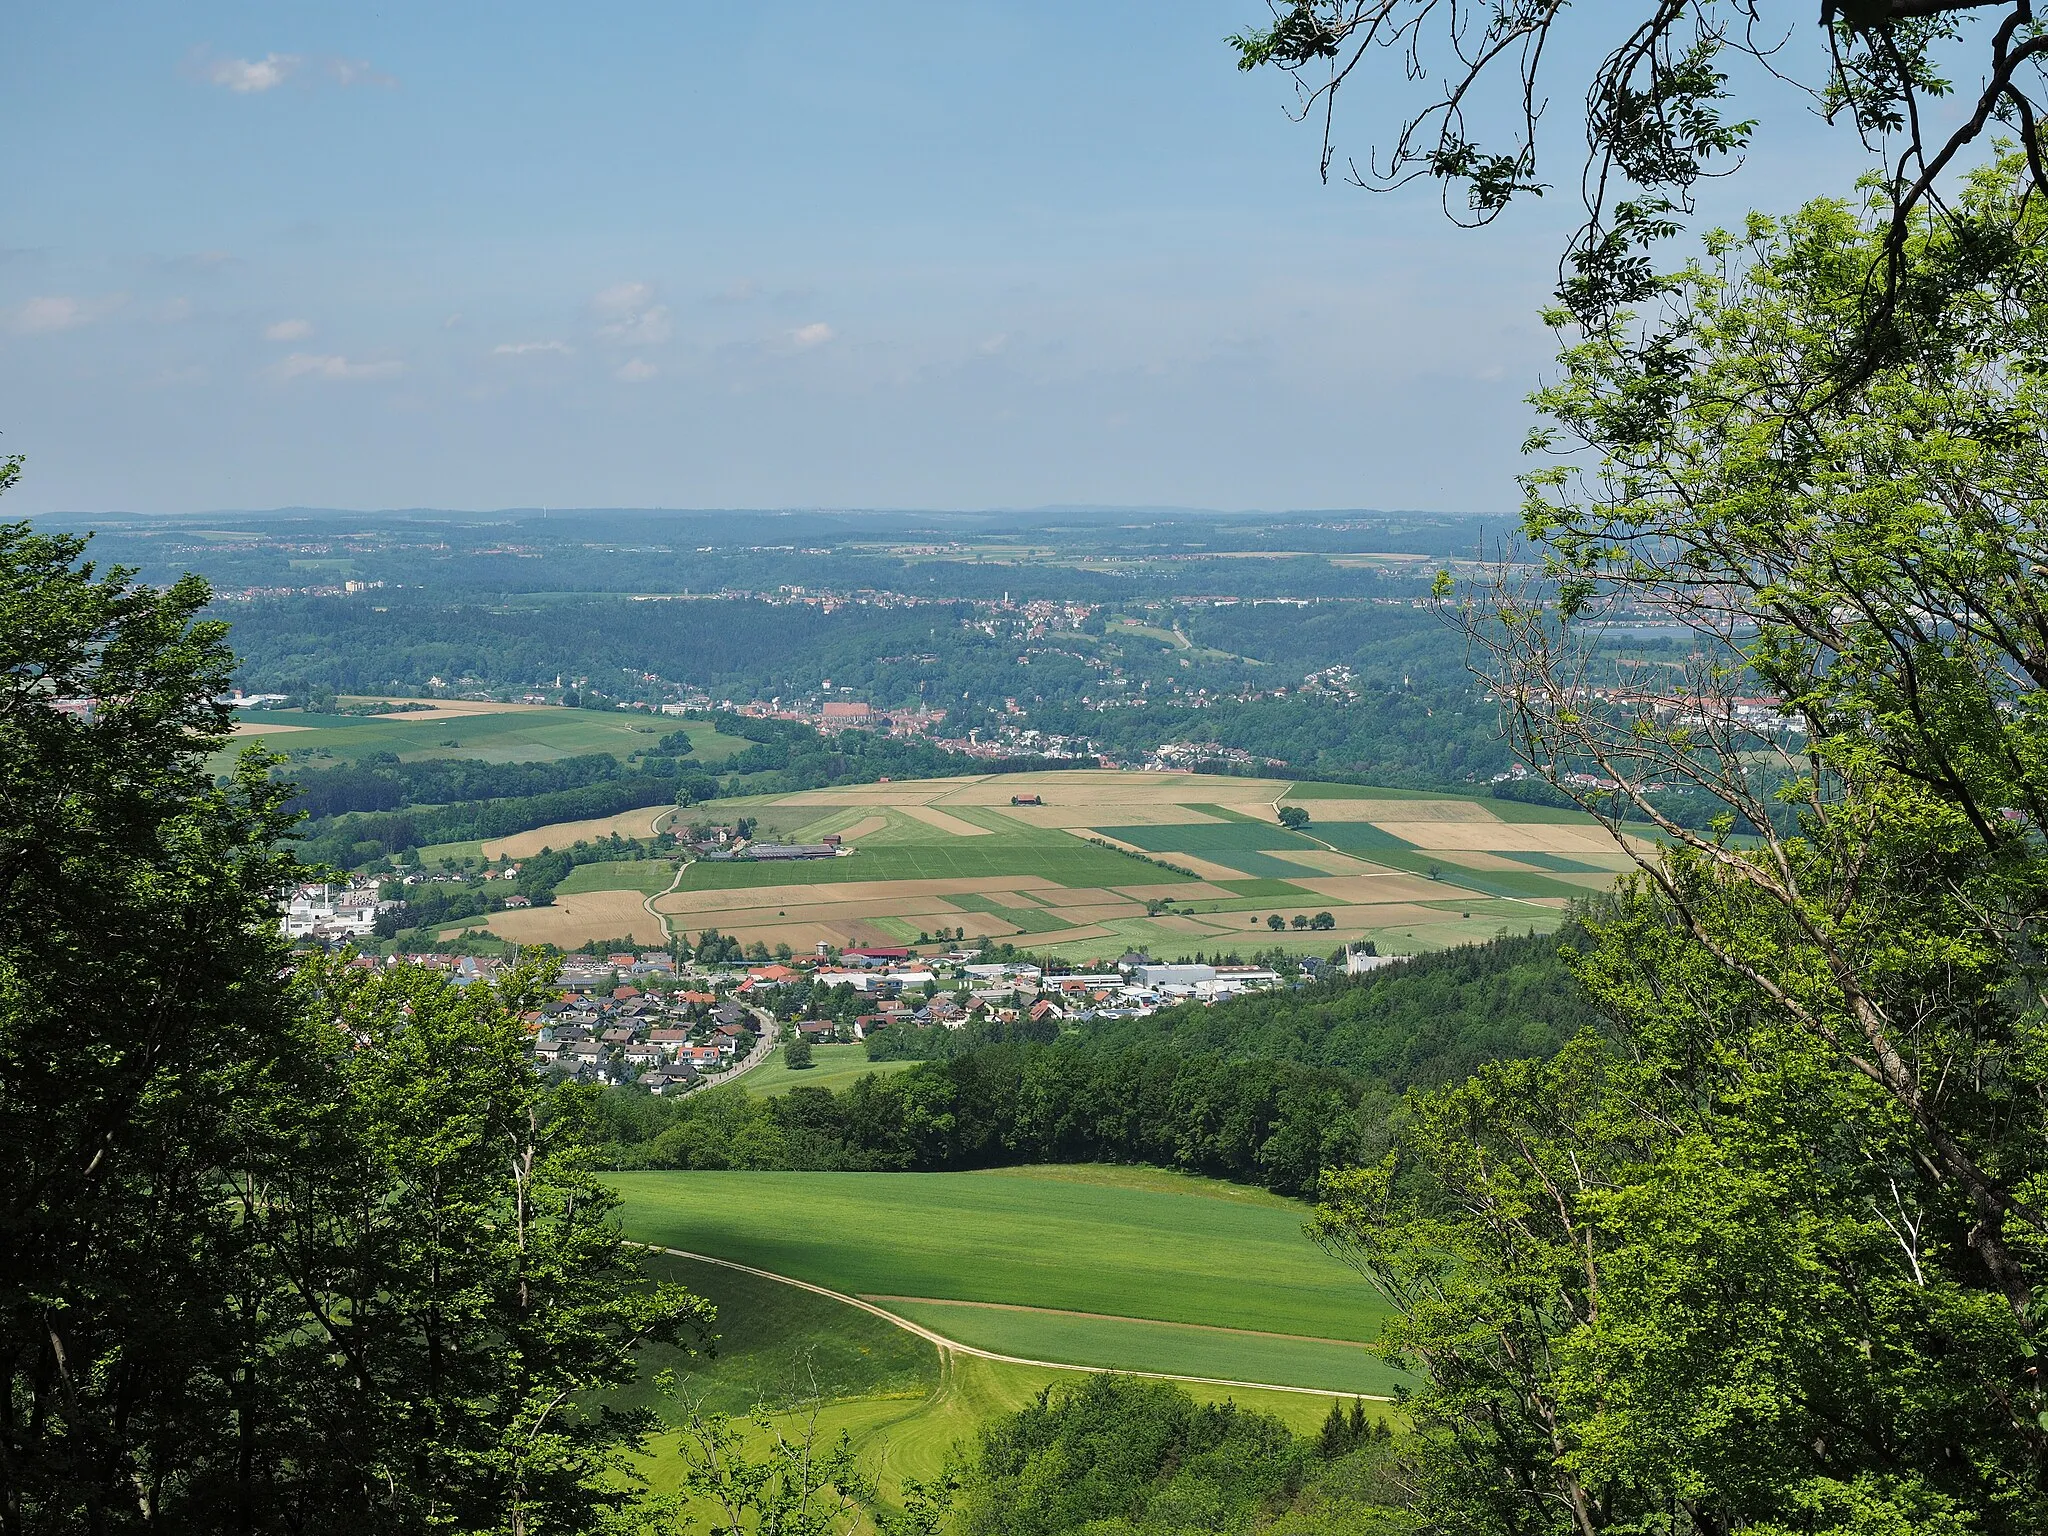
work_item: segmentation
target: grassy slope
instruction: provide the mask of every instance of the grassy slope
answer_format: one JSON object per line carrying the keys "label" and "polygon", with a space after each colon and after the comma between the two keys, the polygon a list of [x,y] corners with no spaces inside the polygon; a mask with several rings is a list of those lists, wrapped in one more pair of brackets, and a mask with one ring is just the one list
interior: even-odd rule
{"label": "grassy slope", "polygon": [[1386,1396],[1402,1378],[1362,1345],[1184,1327],[1179,1325],[961,1305],[956,1303],[889,1299],[884,1307],[965,1344],[1030,1359],[1317,1388]]}
{"label": "grassy slope", "polygon": [[[778,1283],[668,1256],[649,1256],[655,1272],[687,1285],[719,1306],[717,1354],[710,1358],[649,1351],[647,1374],[668,1365],[685,1372],[687,1384],[712,1411],[743,1412],[758,1403],[775,1410],[803,1395],[813,1379],[825,1404],[817,1410],[817,1428],[826,1443],[847,1432],[866,1466],[879,1475],[884,1500],[896,1504],[904,1477],[930,1479],[990,1418],[1020,1409],[1047,1385],[1077,1379],[1072,1372],[997,1363],[946,1353],[858,1309]],[[1105,1189],[1186,1196],[1187,1178],[1151,1170],[1078,1167],[1040,1173],[1032,1181],[1074,1193]],[[1311,1434],[1329,1408],[1322,1396],[1190,1385],[1184,1389],[1200,1401],[1232,1401],[1279,1418],[1298,1434]],[[674,1488],[678,1474],[673,1435],[661,1437],[640,1468],[657,1491]],[[1220,1201],[1258,1209],[1257,1192],[1226,1190]],[[805,1412],[783,1412],[774,1422],[785,1433],[800,1432]],[[650,1385],[622,1397],[628,1402],[658,1406]]]}
{"label": "grassy slope", "polygon": [[1364,1341],[1376,1333],[1382,1307],[1360,1278],[1310,1245],[1299,1231],[1306,1208],[1265,1193],[1191,1178],[1162,1183],[1111,1169],[1089,1182],[1066,1177],[1063,1170],[999,1170],[964,1174],[621,1173],[611,1177],[626,1199],[621,1213],[629,1236],[733,1259],[851,1293],[982,1301]]}
{"label": "grassy slope", "polygon": [[859,1077],[873,1073],[888,1074],[903,1070],[915,1063],[904,1061],[874,1063],[868,1060],[865,1046],[857,1044],[819,1045],[813,1047],[814,1067],[794,1072],[785,1065],[783,1048],[778,1047],[765,1062],[738,1080],[739,1085],[756,1096],[769,1097],[785,1093],[796,1087],[821,1087],[836,1091],[848,1086]]}
{"label": "grassy slope", "polygon": [[[711,1411],[746,1412],[758,1405],[775,1408],[816,1395],[839,1398],[897,1394],[923,1398],[939,1383],[939,1352],[935,1346],[870,1314],[801,1289],[716,1266],[663,1255],[649,1255],[646,1261],[651,1274],[683,1285],[717,1305],[713,1353],[685,1353],[664,1347],[647,1350],[643,1364],[648,1377],[661,1368],[674,1368]],[[658,1407],[650,1382],[630,1402]]]}

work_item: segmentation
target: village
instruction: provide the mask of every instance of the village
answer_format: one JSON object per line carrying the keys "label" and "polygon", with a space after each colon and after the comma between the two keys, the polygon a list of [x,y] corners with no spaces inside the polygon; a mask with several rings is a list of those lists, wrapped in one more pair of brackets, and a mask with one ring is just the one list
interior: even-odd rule
{"label": "village", "polygon": [[[524,1015],[537,1072],[591,1084],[672,1094],[731,1080],[764,1061],[779,1042],[815,1045],[867,1043],[875,1060],[916,1050],[919,1031],[976,1029],[994,1036],[1051,1039],[1070,1024],[1147,1015],[1162,1007],[1191,1002],[1209,1004],[1294,983],[1322,969],[1317,961],[1271,965],[1154,960],[1144,953],[1126,953],[1110,969],[1064,972],[984,946],[926,955],[909,946],[836,949],[821,944],[816,954],[767,963],[679,964],[674,954],[657,950],[560,956],[550,1001]],[[370,933],[379,904],[374,881],[350,886],[297,886],[280,905],[282,930],[301,943],[348,949]],[[435,953],[352,955],[347,964],[367,969],[408,964],[445,974],[458,987],[498,979],[518,959],[517,950],[505,957]],[[1364,972],[1384,958],[1358,952],[1347,957],[1346,970]]]}

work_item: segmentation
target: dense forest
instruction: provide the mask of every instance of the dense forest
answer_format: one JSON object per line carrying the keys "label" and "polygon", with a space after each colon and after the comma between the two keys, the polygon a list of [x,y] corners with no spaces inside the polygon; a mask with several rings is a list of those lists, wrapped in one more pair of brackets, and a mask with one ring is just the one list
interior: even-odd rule
{"label": "dense forest", "polygon": [[1304,1443],[1275,1420],[1232,1404],[1198,1405],[1178,1386],[1123,1377],[1092,1376],[1044,1391],[1035,1403],[986,1427],[973,1445],[957,1497],[960,1536],[1062,1536],[1075,1531],[1121,1532],[1244,1531],[1270,1527],[1296,1536],[1356,1536],[1401,1530],[1400,1472],[1386,1428],[1333,1405],[1331,1419],[1317,1437]]}

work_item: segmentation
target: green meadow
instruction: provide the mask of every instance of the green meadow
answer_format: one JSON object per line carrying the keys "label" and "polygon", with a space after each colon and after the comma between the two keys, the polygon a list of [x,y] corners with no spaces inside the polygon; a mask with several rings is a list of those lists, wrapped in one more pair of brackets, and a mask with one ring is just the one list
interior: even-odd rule
{"label": "green meadow", "polygon": [[1224,1381],[1248,1381],[1390,1397],[1402,1377],[1361,1344],[1144,1321],[928,1300],[884,1299],[883,1307],[964,1344],[1031,1360],[1090,1365],[1110,1369],[1152,1371]]}
{"label": "green meadow", "polygon": [[[676,1405],[659,1399],[651,1383],[656,1370],[676,1370],[684,1393],[713,1413],[767,1412],[778,1432],[801,1435],[812,1421],[825,1444],[846,1433],[890,1506],[899,1501],[904,1478],[932,1479],[990,1418],[1025,1407],[1044,1387],[1073,1378],[1073,1371],[992,1361],[945,1350],[873,1314],[797,1287],[715,1265],[656,1253],[645,1257],[650,1274],[685,1285],[718,1309],[709,1347],[691,1351],[654,1348],[644,1352],[641,1384],[613,1399],[621,1406],[648,1407],[673,1423]],[[1348,1364],[1365,1353],[1357,1346],[1253,1337],[1268,1371],[1237,1369],[1258,1362],[1227,1334],[1106,1318],[1059,1319],[995,1309],[890,1301],[889,1310],[974,1346],[1049,1361],[1086,1354],[1082,1362],[1241,1380],[1286,1380],[1290,1374],[1333,1376],[1345,1366],[1296,1354],[1319,1346]],[[1269,1197],[1233,1188],[1206,1197],[1188,1191],[1202,1182],[1147,1170],[1080,1167],[989,1175],[989,1179],[1083,1199],[1095,1192],[1154,1193],[1240,1211],[1270,1210]],[[1383,1374],[1377,1385],[1331,1381],[1330,1395],[1184,1383],[1196,1400],[1235,1403],[1278,1417],[1299,1435],[1312,1433],[1342,1391],[1386,1391]],[[660,1434],[637,1468],[656,1492],[675,1488],[679,1473],[672,1431]],[[631,1230],[645,1205],[640,1196],[630,1194],[625,1216]],[[874,1176],[904,1182],[952,1176]],[[731,1187],[731,1198],[749,1199],[745,1186]],[[689,1245],[705,1252],[711,1241],[701,1236]],[[778,1180],[778,1175],[733,1175],[745,1179]],[[1354,1367],[1350,1382],[1373,1382]]]}
{"label": "green meadow", "polygon": [[813,1066],[792,1071],[786,1064],[784,1048],[777,1046],[767,1060],[738,1079],[736,1084],[755,1096],[774,1097],[798,1087],[817,1087],[837,1091],[869,1073],[887,1075],[915,1065],[912,1061],[872,1062],[867,1058],[865,1046],[857,1044],[813,1045]]}
{"label": "green meadow", "polygon": [[677,866],[672,860],[609,860],[576,866],[556,888],[559,894],[574,894],[583,892],[609,890],[631,890],[650,895],[667,889],[674,877]]}
{"label": "green meadow", "polygon": [[[952,1174],[624,1173],[613,1175],[627,1234],[639,1241],[731,1259],[879,1302],[961,1342],[1034,1359],[1348,1391],[1387,1391],[1393,1377],[1359,1347],[1376,1334],[1384,1308],[1359,1276],[1312,1245],[1301,1232],[1308,1208],[1262,1191],[1145,1169],[1059,1167]],[[948,1302],[993,1303],[982,1307],[933,1305]]]}

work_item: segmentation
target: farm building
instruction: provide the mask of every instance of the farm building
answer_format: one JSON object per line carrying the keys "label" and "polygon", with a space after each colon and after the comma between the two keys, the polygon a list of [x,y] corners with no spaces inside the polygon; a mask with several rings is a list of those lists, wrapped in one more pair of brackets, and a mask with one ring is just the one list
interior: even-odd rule
{"label": "farm building", "polygon": [[1035,794],[1016,794],[1011,796],[1010,803],[1014,806],[1039,806],[1044,803],[1041,795]]}

